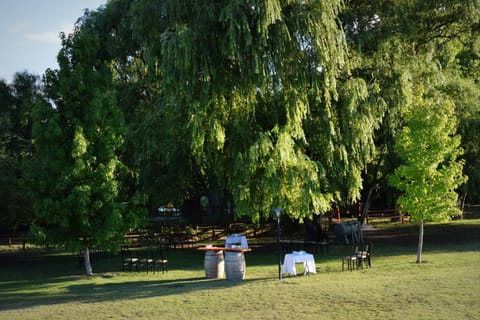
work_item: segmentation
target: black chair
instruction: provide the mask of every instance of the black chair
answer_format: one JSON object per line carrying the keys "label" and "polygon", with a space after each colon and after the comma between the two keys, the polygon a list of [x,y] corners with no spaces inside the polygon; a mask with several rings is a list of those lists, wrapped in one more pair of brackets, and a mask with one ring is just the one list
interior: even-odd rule
{"label": "black chair", "polygon": [[353,246],[352,248],[351,246],[351,251],[350,255],[344,256],[342,259],[342,271],[346,270],[345,269],[345,265],[347,265],[347,269],[350,271],[357,269],[358,265],[358,257],[359,247],[357,246]]}
{"label": "black chair", "polygon": [[357,254],[357,258],[358,266],[362,268],[363,270],[363,266],[370,267],[371,267],[371,258],[373,246],[373,245],[372,241],[368,243],[362,243],[359,250]]}
{"label": "black chair", "polygon": [[367,251],[367,258],[366,260],[368,267],[371,267],[371,259],[373,248],[373,244],[374,243],[370,242],[368,243],[368,247],[366,251]]}
{"label": "black chair", "polygon": [[162,270],[162,273],[168,272],[168,261],[169,260],[164,257],[164,251],[162,250],[157,250],[155,255],[152,251],[152,253],[151,257],[153,261],[152,266],[152,270],[153,272]]}
{"label": "black chair", "polygon": [[148,250],[141,255],[139,256],[138,263],[138,270],[142,269],[148,273],[150,269],[151,270],[154,271],[154,261],[150,252]]}
{"label": "black chair", "polygon": [[133,269],[137,270],[138,272],[139,263],[139,259],[133,256],[130,250],[127,245],[121,245],[122,266],[122,271],[125,271],[125,269],[128,269],[128,271],[133,271]]}
{"label": "black chair", "polygon": [[370,262],[369,255],[370,257],[369,245],[368,243],[364,243],[359,245],[359,250],[357,253],[357,263],[359,267],[363,269],[363,266],[369,267],[370,266]]}

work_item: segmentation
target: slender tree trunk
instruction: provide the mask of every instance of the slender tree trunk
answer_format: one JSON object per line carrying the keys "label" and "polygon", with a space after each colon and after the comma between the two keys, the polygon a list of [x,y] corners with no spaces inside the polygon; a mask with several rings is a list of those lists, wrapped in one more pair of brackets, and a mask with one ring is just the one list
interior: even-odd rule
{"label": "slender tree trunk", "polygon": [[423,244],[424,228],[424,224],[423,219],[420,223],[419,238],[418,242],[417,255],[417,259],[416,263],[422,263],[422,258]]}
{"label": "slender tree trunk", "polygon": [[464,215],[464,210],[467,194],[466,192],[462,198],[461,205],[461,218],[463,221]]}
{"label": "slender tree trunk", "polygon": [[86,273],[86,275],[91,276],[93,275],[90,259],[89,249],[88,246],[86,246],[83,251],[84,253],[84,261]]}
{"label": "slender tree trunk", "polygon": [[362,209],[361,215],[359,220],[362,225],[370,208],[370,207],[373,200],[373,194],[376,188],[378,181],[378,173],[380,169],[380,166],[382,162],[382,157],[379,157],[375,165],[374,169],[372,182],[366,199],[364,205]]}
{"label": "slender tree trunk", "polygon": [[373,196],[373,192],[375,188],[375,184],[372,184],[372,185],[369,190],[367,198],[362,209],[360,220],[360,223],[363,224],[365,220],[367,214],[370,208]]}

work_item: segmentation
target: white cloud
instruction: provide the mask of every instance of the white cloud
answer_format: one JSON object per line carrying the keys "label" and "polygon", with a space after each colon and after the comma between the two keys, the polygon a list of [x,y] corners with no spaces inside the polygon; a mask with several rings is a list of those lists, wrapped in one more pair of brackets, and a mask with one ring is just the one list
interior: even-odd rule
{"label": "white cloud", "polygon": [[65,33],[67,35],[71,33],[73,33],[74,29],[74,23],[70,22],[63,22],[59,29],[60,29],[60,31]]}
{"label": "white cloud", "polygon": [[43,31],[45,32],[29,33],[25,34],[25,38],[36,42],[47,43],[53,43],[57,44],[60,42],[59,37],[59,32],[57,31]]}
{"label": "white cloud", "polygon": [[60,42],[59,36],[61,31],[67,35],[73,32],[74,28],[73,24],[69,22],[64,22],[60,27],[59,25],[58,31],[51,31],[34,32],[26,33],[24,36],[26,39],[31,40],[36,42],[52,44],[59,44]]}

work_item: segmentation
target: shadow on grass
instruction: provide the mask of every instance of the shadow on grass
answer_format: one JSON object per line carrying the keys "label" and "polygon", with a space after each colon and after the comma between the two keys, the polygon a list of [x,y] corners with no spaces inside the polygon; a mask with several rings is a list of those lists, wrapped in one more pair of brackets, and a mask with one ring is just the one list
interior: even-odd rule
{"label": "shadow on grass", "polygon": [[[98,258],[93,261],[95,271],[98,275],[91,277],[83,277],[83,270],[78,264],[77,257],[58,250],[38,250],[25,253],[0,253],[0,310],[18,310],[32,306],[53,305],[71,302],[86,303],[111,301],[129,299],[139,299],[180,294],[191,291],[214,290],[246,285],[254,281],[267,280],[267,278],[248,279],[244,281],[214,280],[203,278],[203,265],[204,253],[194,250],[167,251],[171,272],[180,271],[177,278],[172,279],[172,273],[165,275],[159,273],[145,278],[144,273],[121,273],[121,260],[119,256]],[[425,228],[425,250],[449,252],[480,250],[480,219],[475,223],[427,224]],[[387,226],[372,232],[365,232],[365,238],[374,243],[374,257],[380,257],[415,253],[418,239],[418,226],[410,224],[395,226]],[[275,267],[277,260],[275,242],[266,242],[259,246],[252,246],[255,250],[246,254],[247,268],[266,266],[272,266],[272,280],[275,279]],[[346,246],[331,246],[329,254],[316,254],[317,263],[338,261],[339,257],[350,249]]]}
{"label": "shadow on grass", "polygon": [[[128,281],[114,282],[119,280],[114,280],[110,283],[78,283],[80,277],[62,277],[60,278],[52,278],[42,282],[32,281],[26,281],[21,284],[17,282],[6,287],[2,286],[0,293],[0,310],[17,310],[29,307],[52,305],[67,303],[74,301],[78,303],[99,303],[108,301],[152,298],[162,296],[183,294],[190,291],[213,290],[241,286],[256,281],[267,280],[258,278],[243,280],[207,279],[203,277],[199,277],[161,280],[157,279],[147,280],[132,280]],[[59,282],[63,283],[63,289],[59,292],[42,291],[39,287],[47,288],[50,286],[56,286]],[[86,277],[82,277],[84,281],[91,281]],[[116,278],[107,276],[107,278]],[[100,276],[93,276],[98,277],[106,278]]]}
{"label": "shadow on grass", "polygon": [[[424,237],[424,251],[446,252],[475,251],[480,250],[480,220],[466,220],[449,223],[433,224],[425,224]],[[368,241],[372,241],[374,245],[375,254],[385,256],[415,253],[417,249],[419,232],[419,225],[408,223],[407,224],[387,225],[382,226],[378,229],[373,231],[364,232],[364,236]]]}
{"label": "shadow on grass", "polygon": [[[264,280],[268,278],[257,278],[244,280],[208,279],[204,278],[204,253],[190,250],[167,251],[170,272],[164,274],[160,272],[146,274],[144,271],[122,272],[120,256],[111,256],[99,257],[93,261],[94,277],[83,276],[83,267],[79,266],[77,256],[57,251],[38,250],[40,251],[3,255],[0,259],[0,310],[18,310],[35,306],[54,305],[71,302],[86,303],[100,302],[128,299],[140,299],[179,294],[191,291],[212,290],[241,286],[254,281]],[[172,280],[172,273],[176,278]],[[198,277],[192,275],[203,275]]]}

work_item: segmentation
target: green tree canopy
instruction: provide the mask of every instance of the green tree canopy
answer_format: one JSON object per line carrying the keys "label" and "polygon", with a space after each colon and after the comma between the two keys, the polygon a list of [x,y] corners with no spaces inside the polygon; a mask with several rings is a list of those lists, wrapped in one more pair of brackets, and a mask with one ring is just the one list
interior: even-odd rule
{"label": "green tree canopy", "polygon": [[456,129],[456,118],[452,102],[437,96],[428,96],[421,87],[416,90],[416,97],[406,111],[405,117],[407,124],[401,132],[397,141],[397,150],[404,163],[395,170],[395,174],[391,178],[391,182],[404,193],[398,200],[401,210],[412,215],[412,219],[417,222],[438,221],[444,221],[460,213],[457,206],[458,194],[454,191],[466,180],[462,173],[463,167],[463,162],[457,160],[461,153],[460,136],[454,136]]}
{"label": "green tree canopy", "polygon": [[396,142],[397,151],[404,162],[395,171],[390,180],[393,185],[403,192],[397,201],[402,211],[411,215],[412,220],[420,223],[419,241],[417,253],[417,264],[422,262],[424,222],[435,221],[444,221],[461,213],[457,206],[458,195],[455,190],[467,179],[463,174],[463,162],[457,160],[462,151],[460,147],[460,137],[454,135],[456,131],[456,119],[453,104],[449,99],[429,90],[425,90],[423,85],[419,84],[413,88],[415,96],[405,111],[406,126],[402,130]]}
{"label": "green tree canopy", "polygon": [[[86,234],[94,218],[115,216],[119,219],[98,219],[97,227],[115,220],[117,231],[136,224],[134,217],[127,214],[125,205],[139,188],[149,194],[151,207],[172,202],[176,204],[204,194],[222,194],[233,201],[236,215],[257,220],[270,215],[272,207],[282,207],[293,219],[327,211],[335,203],[348,203],[359,200],[368,163],[378,166],[367,180],[373,183],[388,176],[401,154],[392,152],[397,134],[410,121],[403,117],[413,105],[444,105],[430,100],[440,96],[447,105],[453,105],[457,116],[476,113],[478,90],[478,46],[474,36],[478,23],[478,5],[476,1],[334,1],[269,0],[265,1],[170,0],[156,1],[115,0],[95,12],[88,12],[80,19],[74,34],[64,38],[59,58],[60,70],[47,72],[45,86],[46,96],[36,112],[35,136],[38,154],[33,164],[39,178],[34,184],[36,212],[49,211],[53,214],[39,213],[40,222],[61,225],[77,224],[86,236],[82,239],[108,239],[114,232]],[[421,83],[426,93],[421,102],[414,102]],[[65,210],[77,202],[76,210]],[[474,159],[474,153],[464,159]]]}
{"label": "green tree canopy", "polygon": [[[458,121],[457,132],[461,134],[465,163],[465,172],[469,177],[468,183],[461,189],[472,195],[476,193],[475,181],[479,180],[476,172],[478,155],[478,130],[475,129],[478,122],[478,109],[480,89],[478,79],[478,47],[480,7],[478,1],[389,1],[378,0],[374,1],[347,1],[342,17],[353,66],[351,73],[364,79],[369,85],[368,101],[373,101],[379,111],[384,110],[381,125],[375,134],[376,153],[365,174],[365,186],[363,199],[366,203],[365,212],[369,207],[376,192],[381,205],[394,205],[396,192],[387,184],[387,178],[399,164],[399,155],[393,148],[399,131],[406,125],[403,115],[413,99],[412,82],[418,83],[427,82],[428,91],[438,91],[453,104]],[[476,197],[472,196],[470,201],[475,201]]]}
{"label": "green tree canopy", "polygon": [[0,82],[0,170],[2,174],[0,178],[0,220],[0,226],[14,232],[20,225],[24,228],[30,224],[32,220],[31,204],[28,198],[26,188],[20,183],[23,176],[22,161],[31,157],[32,153],[31,131],[32,123],[32,110],[37,97],[41,94],[42,90],[38,76],[23,72],[25,73],[16,73],[11,84]]}
{"label": "green tree canopy", "polygon": [[349,74],[343,31],[338,16],[342,8],[339,1],[271,1],[145,1],[132,3],[122,19],[131,19],[132,37],[139,46],[137,53],[141,56],[148,78],[147,90],[155,104],[155,114],[144,123],[155,124],[155,133],[146,138],[144,150],[158,154],[159,167],[169,172],[179,172],[174,168],[185,167],[186,174],[179,173],[180,182],[185,176],[200,177],[207,189],[220,188],[233,196],[237,216],[249,216],[256,220],[262,215],[269,215],[273,207],[282,206],[292,217],[302,217],[328,210],[334,200],[350,200],[358,198],[361,185],[361,172],[373,151],[373,131],[378,122],[378,116],[365,101],[367,83]]}
{"label": "green tree canopy", "polygon": [[60,67],[58,71],[47,71],[45,83],[45,99],[35,106],[33,135],[35,140],[36,152],[30,167],[29,183],[34,201],[33,206],[37,219],[33,229],[37,237],[45,243],[62,244],[73,250],[84,249],[86,273],[92,274],[88,251],[93,246],[115,246],[124,233],[139,225],[146,213],[142,210],[143,199],[141,195],[128,192],[128,183],[134,183],[131,172],[121,161],[119,157],[125,133],[123,114],[117,106],[110,68],[102,56],[103,52],[101,38],[95,27],[95,19],[87,14],[78,24],[73,34],[62,37],[62,48],[58,57]]}

